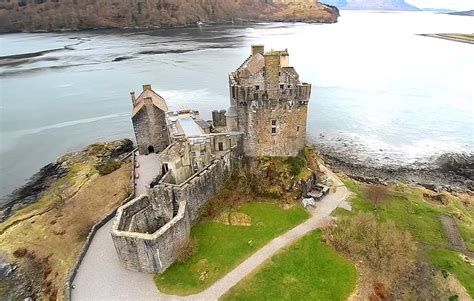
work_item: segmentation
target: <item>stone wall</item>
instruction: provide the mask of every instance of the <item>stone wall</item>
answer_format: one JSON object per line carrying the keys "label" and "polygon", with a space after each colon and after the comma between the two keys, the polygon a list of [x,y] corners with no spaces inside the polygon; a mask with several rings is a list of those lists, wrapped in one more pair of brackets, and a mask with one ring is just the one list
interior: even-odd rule
{"label": "stone wall", "polygon": [[137,114],[132,117],[132,121],[137,142],[138,148],[140,154],[150,154],[149,147],[153,147],[153,152],[162,152],[169,144],[169,138],[166,126],[166,113],[152,104],[151,99],[145,99],[145,106]]}
{"label": "stone wall", "polygon": [[[199,220],[199,212],[209,199],[214,196],[230,176],[234,168],[241,164],[243,153],[242,139],[239,139],[239,143],[198,173],[179,185],[161,182],[148,190],[148,196],[142,196],[133,200],[125,206],[118,209],[111,233],[117,253],[122,264],[127,269],[140,272],[155,273],[163,273],[175,260],[176,250],[190,238],[190,227]],[[170,210],[173,210],[172,219],[153,233],[142,233],[155,228],[160,224],[160,219],[166,221],[170,216]],[[153,214],[151,214],[150,208],[153,208]],[[144,214],[148,218],[141,218]],[[152,224],[143,225],[144,222]]]}

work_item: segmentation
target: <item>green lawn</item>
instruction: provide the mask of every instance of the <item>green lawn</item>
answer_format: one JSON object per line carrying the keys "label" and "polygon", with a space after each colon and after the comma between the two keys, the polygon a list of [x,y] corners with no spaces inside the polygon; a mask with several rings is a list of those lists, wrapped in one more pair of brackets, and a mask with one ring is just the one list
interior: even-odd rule
{"label": "green lawn", "polygon": [[[356,194],[351,200],[351,204],[354,210],[350,213],[341,209],[335,212],[336,215],[350,215],[358,211],[369,211],[374,213],[380,221],[392,221],[400,229],[409,231],[417,242],[427,246],[429,250],[428,257],[433,264],[443,269],[450,271],[466,288],[473,297],[474,295],[473,283],[474,275],[474,267],[462,261],[456,253],[447,249],[448,242],[442,225],[440,221],[440,216],[444,214],[455,216],[461,234],[470,250],[474,247],[473,241],[474,237],[474,213],[472,207],[462,205],[458,199],[450,196],[448,205],[437,205],[424,200],[422,194],[422,190],[418,188],[411,188],[400,184],[398,189],[391,191],[391,198],[378,209],[374,210],[372,205],[364,198],[361,187],[351,180],[348,180],[344,183]],[[449,268],[444,266],[452,263],[454,265]]]}
{"label": "green lawn", "polygon": [[211,221],[201,222],[192,228],[192,236],[198,240],[198,249],[196,253],[188,262],[171,266],[164,274],[155,276],[155,281],[160,291],[170,294],[183,295],[195,294],[205,289],[229,272],[240,263],[257,250],[262,247],[272,239],[301,223],[309,217],[307,211],[297,205],[286,210],[274,204],[268,203],[248,203],[236,210],[251,217],[251,226],[230,226]]}
{"label": "green lawn", "polygon": [[474,296],[474,267],[467,263],[460,257],[458,253],[453,251],[442,249],[428,251],[428,256],[431,262],[441,269],[448,271],[456,276],[457,279],[461,282],[468,292],[470,296]]}
{"label": "green lawn", "polygon": [[321,242],[321,231],[314,231],[283,251],[273,257],[260,269],[253,275],[245,279],[229,291],[222,299],[227,300],[328,300],[346,300],[355,288],[356,284],[357,274],[353,265],[329,246]]}

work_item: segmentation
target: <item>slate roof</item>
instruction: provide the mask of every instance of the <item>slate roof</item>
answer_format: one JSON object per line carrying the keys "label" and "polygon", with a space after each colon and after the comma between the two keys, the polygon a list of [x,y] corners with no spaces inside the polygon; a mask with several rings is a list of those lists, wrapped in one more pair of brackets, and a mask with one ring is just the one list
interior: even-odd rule
{"label": "slate roof", "polygon": [[153,104],[161,110],[165,112],[169,110],[167,106],[166,102],[163,97],[162,97],[151,89],[146,89],[140,94],[136,100],[136,104],[133,109],[132,113],[132,117],[135,115],[144,107],[145,103],[144,99],[150,97],[152,100]]}

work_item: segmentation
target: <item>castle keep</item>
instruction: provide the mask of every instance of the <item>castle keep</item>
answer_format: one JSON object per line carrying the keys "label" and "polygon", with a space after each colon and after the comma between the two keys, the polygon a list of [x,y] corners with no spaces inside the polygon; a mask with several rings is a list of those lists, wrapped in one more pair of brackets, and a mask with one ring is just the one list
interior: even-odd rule
{"label": "castle keep", "polygon": [[135,92],[131,93],[133,107],[132,120],[140,156],[156,153],[161,167],[155,171],[156,176],[147,186],[147,193],[136,198],[118,209],[111,233],[119,259],[125,268],[136,271],[152,273],[163,273],[175,260],[176,250],[184,245],[190,237],[190,229],[199,219],[200,209],[213,197],[229,178],[234,170],[240,166],[244,156],[295,156],[305,147],[307,107],[311,92],[311,85],[299,82],[299,77],[294,68],[289,66],[288,50],[264,52],[264,46],[254,45],[250,55],[236,71],[229,74],[230,102],[229,110],[212,111],[212,121],[202,120],[198,111],[186,109],[175,112],[169,110],[165,100],[148,85],[144,85],[142,93],[135,99]]}
{"label": "castle keep", "polygon": [[264,45],[254,45],[250,56],[236,71],[229,74],[230,100],[230,107],[227,113],[228,130],[241,132],[245,134],[244,146],[245,155],[252,157],[263,156],[296,156],[305,145],[306,141],[307,107],[311,94],[311,84],[299,82],[299,76],[295,69],[289,66],[289,55],[287,50],[264,52]]}

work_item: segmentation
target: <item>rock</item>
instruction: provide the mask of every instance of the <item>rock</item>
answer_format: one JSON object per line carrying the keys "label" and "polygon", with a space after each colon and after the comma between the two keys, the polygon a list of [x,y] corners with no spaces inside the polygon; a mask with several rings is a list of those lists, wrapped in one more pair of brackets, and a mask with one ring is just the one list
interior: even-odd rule
{"label": "rock", "polygon": [[84,151],[68,153],[61,156],[55,162],[50,163],[43,167],[35,174],[23,185],[1,200],[0,204],[0,222],[4,221],[17,211],[35,202],[41,198],[42,193],[48,190],[54,182],[68,174],[71,165],[75,163],[83,163],[88,161],[90,156],[100,157],[100,161],[104,162],[110,160],[119,160],[125,156],[133,150],[133,142],[128,139],[123,139],[105,143],[97,143],[87,147]]}

